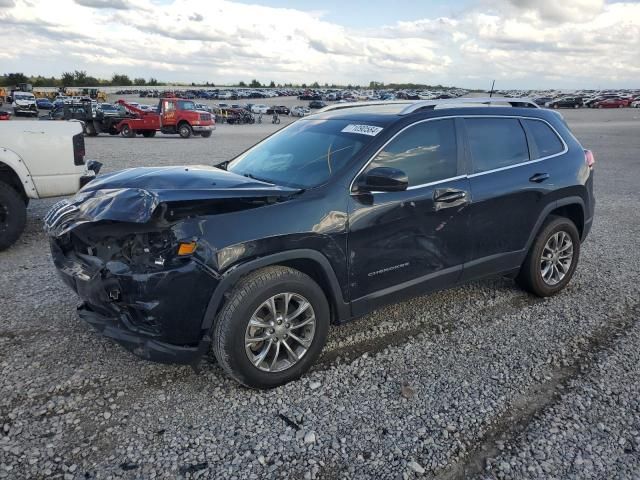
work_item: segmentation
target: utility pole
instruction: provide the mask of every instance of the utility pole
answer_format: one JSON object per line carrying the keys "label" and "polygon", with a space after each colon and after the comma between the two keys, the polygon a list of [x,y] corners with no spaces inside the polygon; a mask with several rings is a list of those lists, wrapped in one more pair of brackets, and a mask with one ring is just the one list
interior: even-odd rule
{"label": "utility pole", "polygon": [[492,82],[492,84],[490,92],[490,97],[491,99],[494,91],[495,82],[495,78]]}

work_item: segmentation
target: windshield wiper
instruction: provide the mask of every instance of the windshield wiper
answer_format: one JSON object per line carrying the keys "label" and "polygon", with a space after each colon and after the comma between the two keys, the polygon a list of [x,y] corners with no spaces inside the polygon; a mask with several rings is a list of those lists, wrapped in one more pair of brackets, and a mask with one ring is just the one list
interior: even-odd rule
{"label": "windshield wiper", "polygon": [[262,182],[267,183],[271,185],[276,185],[272,181],[264,179],[257,177],[250,173],[244,173],[243,176]]}

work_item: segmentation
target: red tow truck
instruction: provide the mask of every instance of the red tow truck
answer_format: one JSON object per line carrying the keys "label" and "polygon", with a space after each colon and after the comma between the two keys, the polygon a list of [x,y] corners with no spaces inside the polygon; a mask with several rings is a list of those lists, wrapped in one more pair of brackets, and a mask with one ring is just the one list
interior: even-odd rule
{"label": "red tow truck", "polygon": [[116,102],[122,106],[133,116],[121,120],[115,127],[124,137],[133,137],[138,134],[148,137],[154,137],[157,131],[166,134],[178,134],[183,138],[199,135],[206,138],[210,137],[215,126],[215,120],[210,113],[197,110],[194,102],[190,100],[172,97],[173,98],[161,98],[157,109],[149,111],[141,109],[122,100]]}

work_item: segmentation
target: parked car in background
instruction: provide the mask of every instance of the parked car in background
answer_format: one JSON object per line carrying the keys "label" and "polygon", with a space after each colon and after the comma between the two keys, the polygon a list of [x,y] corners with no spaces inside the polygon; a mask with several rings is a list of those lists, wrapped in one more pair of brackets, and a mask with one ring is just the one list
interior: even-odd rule
{"label": "parked car in background", "polygon": [[582,98],[578,97],[563,97],[550,101],[545,106],[549,108],[555,108],[553,109],[562,108],[579,108],[583,106]]}
{"label": "parked car in background", "polygon": [[49,99],[45,98],[40,98],[36,99],[36,104],[38,108],[38,109],[51,110],[54,106],[52,102]]}
{"label": "parked car in background", "polygon": [[0,120],[10,120],[11,114],[10,112],[6,111],[0,111]]}
{"label": "parked car in background", "polygon": [[628,107],[630,103],[630,99],[616,98],[609,98],[597,102],[594,104],[595,108],[621,108]]}
{"label": "parked car in background", "polygon": [[97,105],[96,112],[97,116],[108,117],[110,116],[113,117],[121,116],[123,111],[112,104],[108,103],[101,103]]}
{"label": "parked car in background", "polygon": [[15,91],[12,98],[12,107],[16,116],[21,115],[25,115],[37,117],[38,113],[38,108],[36,103],[36,99],[33,93],[25,92]]}
{"label": "parked car in background", "polygon": [[309,114],[310,110],[306,107],[302,106],[295,106],[291,108],[290,114],[291,116],[300,117],[302,117]]}
{"label": "parked car in background", "polygon": [[496,275],[515,277],[524,289],[543,298],[558,293],[569,284],[579,261],[581,245],[591,230],[594,211],[594,155],[582,147],[559,114],[538,108],[485,107],[479,99],[464,99],[463,105],[476,102],[478,106],[426,110],[421,103],[390,106],[363,105],[322,112],[296,121],[219,167],[189,166],[134,168],[101,176],[74,198],[54,206],[45,218],[54,263],[64,282],[82,298],[79,316],[141,358],[194,365],[211,350],[223,371],[240,383],[255,388],[273,388],[302,376],[320,355],[331,323],[340,324],[378,308],[413,296]]}
{"label": "parked car in background", "polygon": [[271,106],[273,107],[269,107],[266,113],[270,115],[274,113],[276,113],[280,115],[290,115],[290,110],[288,107],[284,106]]}
{"label": "parked car in background", "polygon": [[195,106],[198,111],[202,111],[210,113],[213,113],[213,109],[209,106],[205,104],[199,103],[195,103]]}
{"label": "parked car in background", "polygon": [[251,106],[251,112],[255,114],[267,114],[267,112],[269,108],[267,105],[263,104],[255,104]]}
{"label": "parked car in background", "polygon": [[533,100],[536,104],[540,106],[544,106],[548,103],[552,102],[554,100],[553,97],[535,97],[537,98],[533,98]]}
{"label": "parked car in background", "polygon": [[318,109],[326,107],[327,105],[328,104],[323,101],[319,100],[314,100],[310,102],[308,107],[311,109]]}
{"label": "parked car in background", "polygon": [[636,108],[640,108],[640,100],[634,100],[630,105],[631,107]]}

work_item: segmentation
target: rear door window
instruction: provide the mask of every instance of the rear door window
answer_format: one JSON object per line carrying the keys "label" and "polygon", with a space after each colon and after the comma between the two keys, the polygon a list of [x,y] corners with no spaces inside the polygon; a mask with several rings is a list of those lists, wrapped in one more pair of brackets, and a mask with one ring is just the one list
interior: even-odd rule
{"label": "rear door window", "polygon": [[542,121],[541,120],[523,120],[523,122],[526,126],[536,146],[537,152],[535,159],[547,157],[560,153],[564,150],[564,146],[561,140],[549,125]]}
{"label": "rear door window", "polygon": [[401,170],[408,175],[409,186],[417,186],[451,178],[457,176],[457,147],[454,120],[450,119],[424,122],[412,126],[401,133],[380,152],[369,165],[368,170],[378,167],[391,167]]}
{"label": "rear door window", "polygon": [[530,160],[526,135],[518,119],[510,118],[466,118],[465,122],[467,134],[473,165],[473,173],[479,173],[511,166]]}

